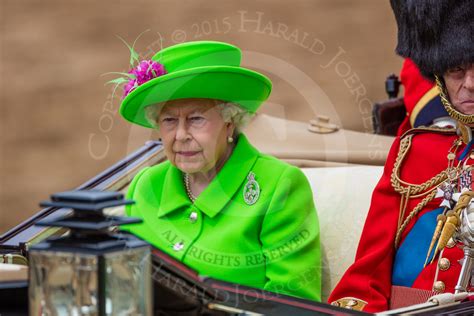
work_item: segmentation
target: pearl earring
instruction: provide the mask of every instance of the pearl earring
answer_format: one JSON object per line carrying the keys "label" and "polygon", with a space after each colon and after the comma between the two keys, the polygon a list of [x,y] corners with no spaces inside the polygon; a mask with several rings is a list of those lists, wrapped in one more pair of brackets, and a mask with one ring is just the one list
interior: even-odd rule
{"label": "pearl earring", "polygon": [[229,136],[227,139],[228,144],[229,143],[232,143],[234,141],[233,137]]}

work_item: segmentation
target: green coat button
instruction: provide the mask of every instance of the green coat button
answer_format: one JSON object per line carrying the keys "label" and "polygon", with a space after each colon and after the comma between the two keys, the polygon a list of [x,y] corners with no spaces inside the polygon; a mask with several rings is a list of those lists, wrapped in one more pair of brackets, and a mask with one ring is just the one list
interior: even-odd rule
{"label": "green coat button", "polygon": [[189,219],[191,223],[195,223],[197,221],[198,217],[198,216],[197,212],[194,211],[190,213]]}

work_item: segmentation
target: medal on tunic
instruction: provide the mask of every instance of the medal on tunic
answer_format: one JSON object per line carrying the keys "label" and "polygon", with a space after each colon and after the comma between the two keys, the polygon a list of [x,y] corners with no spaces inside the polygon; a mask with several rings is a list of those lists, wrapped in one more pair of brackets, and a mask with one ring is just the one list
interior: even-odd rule
{"label": "medal on tunic", "polygon": [[440,205],[441,206],[450,209],[452,208],[452,204],[453,198],[455,194],[454,189],[454,185],[448,182],[444,182],[441,186],[437,188],[437,193],[435,197],[435,198],[442,197],[443,199]]}
{"label": "medal on tunic", "polygon": [[245,185],[243,192],[243,197],[246,204],[251,205],[255,204],[257,201],[259,197],[260,193],[260,187],[258,183],[255,179],[255,174],[252,172],[250,172],[247,177],[247,182]]}

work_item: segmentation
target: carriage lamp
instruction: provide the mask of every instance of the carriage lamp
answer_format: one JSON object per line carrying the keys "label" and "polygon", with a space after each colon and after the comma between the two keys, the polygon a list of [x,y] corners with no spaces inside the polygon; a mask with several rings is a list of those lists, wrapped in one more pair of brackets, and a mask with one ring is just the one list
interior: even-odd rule
{"label": "carriage lamp", "polygon": [[70,214],[53,219],[39,221],[36,225],[68,228],[68,233],[59,237],[52,237],[31,247],[29,253],[29,289],[30,315],[151,315],[152,300],[150,248],[148,244],[131,235],[114,233],[114,229],[121,225],[141,222],[141,219],[105,215],[103,209],[134,203],[124,199],[122,194],[117,192],[85,191],[71,191],[52,194],[51,201],[43,202],[39,205],[71,209]]}

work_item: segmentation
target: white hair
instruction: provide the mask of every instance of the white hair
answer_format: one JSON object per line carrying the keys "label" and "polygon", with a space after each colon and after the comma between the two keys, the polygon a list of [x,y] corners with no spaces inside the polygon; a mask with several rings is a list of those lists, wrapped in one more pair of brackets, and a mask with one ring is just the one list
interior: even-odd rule
{"label": "white hair", "polygon": [[[235,103],[222,101],[213,99],[217,108],[220,112],[221,116],[226,123],[233,123],[235,126],[235,134],[239,133],[248,125],[255,114],[248,111],[244,109],[239,105]],[[145,116],[147,120],[154,129],[159,129],[158,118],[165,104],[165,102],[156,104],[145,107]]]}

